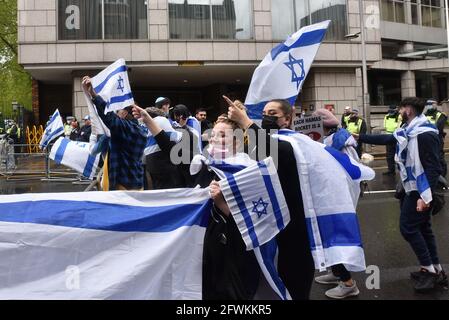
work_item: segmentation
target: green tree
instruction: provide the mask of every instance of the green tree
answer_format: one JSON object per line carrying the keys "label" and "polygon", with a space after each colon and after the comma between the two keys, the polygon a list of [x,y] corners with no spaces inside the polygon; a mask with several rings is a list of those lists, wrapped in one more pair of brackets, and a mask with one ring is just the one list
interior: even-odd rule
{"label": "green tree", "polygon": [[10,113],[12,108],[11,101],[17,101],[30,110],[32,106],[31,81],[31,77],[18,63],[18,57],[17,6],[17,0],[0,0],[0,107],[5,115]]}

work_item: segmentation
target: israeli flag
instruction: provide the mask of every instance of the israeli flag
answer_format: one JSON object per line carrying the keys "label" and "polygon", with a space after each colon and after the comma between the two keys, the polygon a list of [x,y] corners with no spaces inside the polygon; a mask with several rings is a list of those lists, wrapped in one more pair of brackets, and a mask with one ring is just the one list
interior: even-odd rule
{"label": "israeli flag", "polygon": [[411,123],[405,127],[397,129],[393,134],[397,141],[395,160],[400,171],[401,181],[406,192],[418,191],[422,199],[428,204],[432,201],[432,194],[430,186],[419,156],[418,141],[418,135],[427,132],[433,132],[438,136],[439,132],[435,126],[422,114],[421,115],[413,119]]}
{"label": "israeli flag", "polygon": [[[202,154],[202,142],[201,125],[199,121],[194,117],[190,116],[187,120],[186,125],[191,131],[194,135],[196,140],[197,140],[197,145],[199,154]],[[172,121],[172,126],[176,128],[177,127],[181,127],[178,122],[174,121]]]}
{"label": "israeli flag", "polygon": [[286,227],[290,220],[290,215],[274,164],[271,158],[258,163],[245,157],[237,156],[232,159],[226,159],[226,162],[218,161],[209,161],[209,166],[222,179],[219,183],[225,198],[229,206],[234,219],[239,229],[248,250],[253,250],[262,272],[270,286],[279,297],[284,300],[290,300],[291,296],[279,275],[277,268],[277,262],[278,248],[275,236]]}
{"label": "israeli flag", "polygon": [[251,250],[260,246],[273,239],[275,235],[285,228],[290,221],[290,215],[278,176],[272,158],[267,159],[234,174],[228,175],[226,179],[219,182],[224,197],[228,205],[236,223],[243,237],[247,250]]}
{"label": "israeli flag", "polygon": [[123,109],[134,104],[134,101],[129,82],[126,63],[124,59],[119,59],[105,69],[92,79],[92,84],[96,93],[102,97],[105,102],[107,102],[107,106],[105,109],[105,115],[109,112]]}
{"label": "israeli flag", "polygon": [[[170,137],[170,140],[177,143],[181,141],[182,137],[182,133],[175,130],[172,126],[168,119],[164,117],[155,117],[153,120],[158,124],[160,128],[164,130]],[[144,156],[148,155],[161,151],[160,147],[158,145],[156,140],[152,134],[151,134],[148,129],[148,139],[146,147],[144,151]]]}
{"label": "israeli flag", "polygon": [[58,109],[56,109],[45,129],[45,130],[40,142],[40,148],[43,149],[47,147],[49,143],[55,139],[59,136],[64,133],[64,127],[62,119]]}
{"label": "israeli flag", "polygon": [[53,160],[58,164],[61,164],[73,169],[87,178],[92,180],[95,176],[100,158],[100,153],[93,157],[90,153],[89,147],[90,147],[89,143],[71,141],[61,136],[53,146],[49,156]]}
{"label": "israeli flag", "polygon": [[175,189],[168,190],[141,192],[103,192],[13,195],[0,197],[0,299],[21,300],[69,300],[76,299],[147,300],[151,299],[160,300],[202,299],[202,258],[204,237],[211,206],[208,189]]}
{"label": "israeli flag", "polygon": [[304,27],[289,37],[285,42],[280,44],[270,51],[254,72],[245,103],[250,118],[255,119],[261,119],[264,106],[272,99],[287,99],[292,106],[296,100],[310,69],[320,45],[325,36],[330,21],[326,21]]}
{"label": "israeli flag", "polygon": [[201,128],[201,124],[196,118],[191,116],[187,121],[187,125],[196,137],[198,146],[198,150],[201,155],[202,152],[202,139]]}
{"label": "israeli flag", "polygon": [[294,151],[300,183],[306,221],[312,253],[315,263],[315,267],[321,271],[334,265],[343,264],[350,271],[362,271],[366,270],[365,258],[356,210],[359,194],[359,188],[360,182],[374,179],[375,174],[372,169],[361,164],[347,155],[333,148],[314,141],[308,137],[290,130],[280,130],[278,134],[273,137],[290,143]]}

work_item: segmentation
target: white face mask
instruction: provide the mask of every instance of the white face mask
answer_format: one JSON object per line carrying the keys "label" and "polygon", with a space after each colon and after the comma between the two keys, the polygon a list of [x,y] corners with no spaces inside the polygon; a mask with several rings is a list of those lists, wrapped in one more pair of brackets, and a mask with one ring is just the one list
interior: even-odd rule
{"label": "white face mask", "polygon": [[225,146],[209,144],[207,151],[211,157],[215,160],[224,160],[229,157],[233,156],[233,154],[231,150]]}

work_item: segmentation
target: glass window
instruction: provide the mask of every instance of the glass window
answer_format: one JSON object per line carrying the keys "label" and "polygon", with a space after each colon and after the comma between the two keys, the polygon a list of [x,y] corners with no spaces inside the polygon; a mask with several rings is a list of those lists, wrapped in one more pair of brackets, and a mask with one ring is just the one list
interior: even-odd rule
{"label": "glass window", "polygon": [[251,11],[252,13],[251,0],[169,0],[169,19],[170,39],[250,39],[252,36]]}
{"label": "glass window", "polygon": [[317,23],[326,20],[331,20],[331,23],[328,29],[326,36],[326,40],[343,40],[345,35],[347,34],[346,2],[347,0],[315,0],[309,1],[310,9],[310,14],[312,23]]}
{"label": "glass window", "polygon": [[293,0],[289,1],[281,0],[272,0],[272,15],[273,35],[274,39],[284,39],[289,35],[304,26],[326,20],[332,20],[327,33],[326,40],[343,40],[347,32],[346,0]]}
{"label": "glass window", "polygon": [[102,39],[104,34],[105,39],[144,39],[148,38],[147,15],[147,9],[146,0],[58,0],[58,17],[59,24],[58,28],[60,40],[73,40]]}
{"label": "glass window", "polygon": [[405,0],[382,0],[381,4],[382,10],[382,20],[400,23],[405,23]]}
{"label": "glass window", "polygon": [[59,0],[58,5],[58,31],[60,40],[70,40],[93,39],[102,39],[102,0]]}
{"label": "glass window", "polygon": [[250,1],[240,1],[224,1],[220,4],[212,4],[212,15],[213,25],[214,39],[251,39],[251,21],[248,17],[252,9]]}
{"label": "glass window", "polygon": [[146,0],[104,0],[105,35],[105,39],[143,39],[148,38],[147,33],[148,28],[147,25],[147,15]]}
{"label": "glass window", "polygon": [[400,23],[405,23],[405,7],[403,2],[396,2],[395,5],[395,22]]}
{"label": "glass window", "polygon": [[411,6],[411,10],[412,24],[419,25],[418,5],[412,3]]}
{"label": "glass window", "polygon": [[[280,39],[284,40],[290,35],[295,32],[295,10],[293,1],[277,0],[273,0],[271,10],[272,8],[272,33],[274,39]],[[304,0],[300,2],[305,2]]]}
{"label": "glass window", "polygon": [[421,0],[422,25],[424,26],[440,28],[444,26],[442,19],[442,9],[443,3],[439,0]]}

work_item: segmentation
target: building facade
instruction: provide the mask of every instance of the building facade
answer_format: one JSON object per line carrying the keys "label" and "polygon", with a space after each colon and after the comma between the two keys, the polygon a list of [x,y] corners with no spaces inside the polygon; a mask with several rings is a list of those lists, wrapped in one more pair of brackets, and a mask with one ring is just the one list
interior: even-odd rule
{"label": "building facade", "polygon": [[[192,111],[200,107],[207,108],[213,117],[226,110],[221,95],[226,94],[234,98],[244,99],[254,70],[268,52],[301,26],[329,19],[332,23],[296,104],[308,108],[320,108],[332,103],[340,114],[346,105],[362,108],[362,49],[360,37],[349,36],[360,32],[360,9],[357,0],[18,0],[19,42],[19,61],[33,77],[33,111],[43,124],[56,107],[64,114],[80,118],[88,112],[80,85],[81,76],[94,75],[117,58],[124,58],[130,68],[130,79],[136,101],[143,106],[151,106],[158,96],[168,96],[176,103],[186,104]],[[363,1],[366,32],[366,54],[372,118],[375,125],[388,104],[397,103],[402,97],[416,94],[441,100],[447,98],[447,51],[441,50],[446,44],[443,1],[408,0],[404,1]]]}

